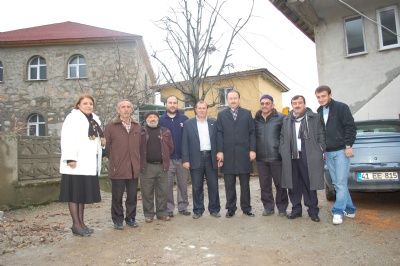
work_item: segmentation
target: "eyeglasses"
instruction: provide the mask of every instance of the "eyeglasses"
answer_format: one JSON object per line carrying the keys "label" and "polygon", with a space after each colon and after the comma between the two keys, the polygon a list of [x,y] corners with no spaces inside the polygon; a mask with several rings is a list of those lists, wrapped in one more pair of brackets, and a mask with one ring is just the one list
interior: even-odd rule
{"label": "eyeglasses", "polygon": [[263,107],[264,105],[268,106],[272,104],[271,102],[262,102],[260,103]]}

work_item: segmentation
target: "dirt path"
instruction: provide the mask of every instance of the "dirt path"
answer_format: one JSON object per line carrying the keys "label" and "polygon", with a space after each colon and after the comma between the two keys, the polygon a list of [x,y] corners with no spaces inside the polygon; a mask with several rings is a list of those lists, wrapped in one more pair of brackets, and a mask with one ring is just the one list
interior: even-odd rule
{"label": "dirt path", "polygon": [[[155,221],[149,224],[143,222],[141,200],[139,200],[137,219],[140,225],[137,229],[126,227],[121,232],[113,229],[109,212],[111,199],[110,193],[102,192],[103,200],[100,204],[89,205],[86,212],[87,222],[96,232],[90,237],[83,238],[73,236],[69,230],[70,220],[66,204],[57,203],[29,209],[6,212],[0,223],[0,265],[167,265],[267,265],[278,264],[309,265],[314,264],[339,265],[400,265],[400,193],[371,194],[353,193],[354,201],[359,210],[355,219],[346,219],[341,226],[332,226],[330,211],[332,203],[325,200],[322,190],[319,194],[321,223],[312,222],[304,209],[302,218],[291,220],[277,216],[263,217],[260,199],[258,179],[254,176],[251,180],[252,204],[257,216],[253,218],[245,216],[240,211],[231,219],[224,218],[225,210],[221,210],[222,218],[211,217],[207,212],[198,220],[178,214],[169,222]],[[223,179],[220,183],[221,203],[225,203]]]}

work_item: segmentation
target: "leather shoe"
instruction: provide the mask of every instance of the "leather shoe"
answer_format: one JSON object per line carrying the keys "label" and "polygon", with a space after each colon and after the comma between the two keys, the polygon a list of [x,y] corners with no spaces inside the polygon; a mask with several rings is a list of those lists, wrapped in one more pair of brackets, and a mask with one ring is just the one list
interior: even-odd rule
{"label": "leather shoe", "polygon": [[199,213],[194,213],[192,217],[194,218],[192,219],[198,219],[203,215]]}
{"label": "leather shoe", "polygon": [[79,232],[76,228],[72,227],[71,228],[73,235],[77,236],[86,237],[90,236],[91,234],[86,230],[82,232]]}
{"label": "leather shoe", "polygon": [[299,217],[302,217],[302,214],[300,213],[291,213],[285,217],[289,218],[287,219],[295,219]]}
{"label": "leather shoe", "polygon": [[188,216],[192,213],[186,210],[182,210],[178,212],[183,215]]}
{"label": "leather shoe", "polygon": [[287,213],[286,211],[279,211],[279,214],[277,214],[281,217],[286,217]]}
{"label": "leather shoe", "polygon": [[270,209],[265,209],[262,214],[264,216],[269,216],[273,214],[274,214],[274,210]]}
{"label": "leather shoe", "polygon": [[309,215],[312,221],[316,222],[320,222],[320,219],[318,215],[316,214],[311,214]]}
{"label": "leather shoe", "polygon": [[163,221],[170,221],[170,217],[168,216],[160,216],[156,218]]}
{"label": "leather shoe", "polygon": [[234,211],[230,211],[228,210],[226,214],[226,218],[232,218],[235,214],[235,212]]}
{"label": "leather shoe", "polygon": [[174,217],[174,213],[172,212],[168,212],[167,214],[170,218]]}
{"label": "leather shoe", "polygon": [[136,223],[135,219],[131,218],[125,218],[126,224],[131,227],[135,228],[139,226],[137,222]]}
{"label": "leather shoe", "polygon": [[145,221],[146,223],[150,223],[153,222],[153,217],[145,217]]}
{"label": "leather shoe", "polygon": [[250,211],[245,211],[242,213],[250,217],[254,217],[255,215],[253,211],[249,210]]}

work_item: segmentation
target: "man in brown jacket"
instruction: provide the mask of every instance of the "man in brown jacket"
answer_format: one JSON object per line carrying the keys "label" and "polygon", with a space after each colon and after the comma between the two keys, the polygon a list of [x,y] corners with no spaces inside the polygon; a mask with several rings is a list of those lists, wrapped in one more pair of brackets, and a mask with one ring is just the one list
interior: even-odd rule
{"label": "man in brown jacket", "polygon": [[132,104],[127,100],[121,100],[118,104],[116,110],[120,114],[105,126],[104,134],[107,142],[106,149],[106,155],[109,159],[109,177],[112,182],[112,197],[111,214],[115,229],[119,230],[123,229],[124,212],[122,204],[123,195],[126,188],[127,194],[125,204],[126,211],[125,220],[126,224],[131,227],[137,227],[138,223],[135,221],[137,201],[138,178],[140,173],[140,153],[141,131],[141,126],[130,117],[133,110]]}
{"label": "man in brown jacket", "polygon": [[[142,133],[141,150],[141,163],[142,173],[140,178],[143,207],[143,211],[145,218],[145,222],[149,223],[153,221],[155,214],[158,219],[169,222],[170,218],[167,214],[168,179],[168,172],[170,161],[170,156],[174,149],[174,145],[171,133],[169,129],[159,126],[159,117],[157,111],[148,111],[145,115],[146,125],[143,129]],[[155,197],[156,209],[154,211],[154,199]]]}

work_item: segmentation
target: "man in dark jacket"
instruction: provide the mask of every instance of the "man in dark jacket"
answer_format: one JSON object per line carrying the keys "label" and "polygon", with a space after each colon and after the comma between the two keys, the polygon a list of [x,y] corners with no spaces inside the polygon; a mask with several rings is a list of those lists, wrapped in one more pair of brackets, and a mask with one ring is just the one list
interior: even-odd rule
{"label": "man in dark jacket", "polygon": [[182,162],[181,146],[183,129],[183,123],[189,118],[185,115],[178,112],[178,100],[176,96],[172,95],[167,97],[165,101],[166,111],[160,118],[159,121],[160,126],[168,128],[171,132],[174,145],[174,150],[170,157],[171,159],[168,174],[168,202],[167,206],[168,210],[168,216],[173,218],[174,214],[175,205],[173,189],[175,176],[176,176],[177,190],[177,198],[178,212],[186,216],[192,214],[187,210],[189,205],[188,196],[188,181],[189,171],[183,167]]}
{"label": "man in dark jacket", "polygon": [[257,159],[256,157],[257,163],[261,193],[261,199],[264,209],[263,216],[268,216],[274,213],[275,203],[272,188],[272,178],[274,182],[276,190],[276,205],[280,216],[285,217],[288,204],[288,199],[287,190],[281,187],[282,162],[279,150],[279,146],[280,134],[284,117],[286,117],[274,108],[273,97],[267,94],[261,97],[260,102],[260,109],[256,114],[254,121],[255,123],[256,141],[257,145],[256,149]]}
{"label": "man in dark jacket", "polygon": [[254,123],[251,112],[239,106],[240,100],[240,95],[238,91],[230,91],[226,97],[229,107],[224,110],[219,112],[217,118],[217,154],[218,166],[221,167],[221,171],[224,175],[224,182],[225,182],[227,218],[233,217],[237,208],[236,203],[237,199],[236,194],[236,176],[239,175],[241,195],[240,196],[240,203],[243,213],[251,217],[255,216],[251,206],[250,195],[250,187],[249,183],[252,170],[252,162],[256,157],[256,141]]}
{"label": "man in dark jacket", "polygon": [[133,110],[132,104],[127,100],[123,100],[118,103],[116,110],[119,115],[106,125],[104,132],[105,137],[107,142],[106,147],[106,155],[109,159],[109,177],[112,182],[112,199],[111,214],[115,229],[123,229],[123,222],[124,218],[122,202],[124,192],[126,189],[127,193],[125,204],[126,210],[125,220],[128,225],[132,227],[137,227],[138,225],[135,219],[136,214],[137,198],[138,179],[140,172],[140,154],[139,150],[140,144],[141,126],[130,117]]}
{"label": "man in dark jacket", "polygon": [[332,223],[336,225],[343,223],[343,215],[350,218],[355,218],[356,207],[353,204],[347,185],[350,167],[350,158],[354,156],[352,148],[356,137],[356,128],[353,117],[348,106],[342,102],[334,101],[332,98],[331,90],[328,86],[322,85],[317,88],[315,93],[320,106],[317,111],[323,118],[325,126],[325,136],[327,149],[325,153],[326,161],[336,192],[336,201],[332,209],[333,218]]}
{"label": "man in dark jacket", "polygon": [[294,219],[302,216],[302,206],[301,201],[303,196],[304,205],[308,206],[308,213],[312,221],[316,222],[320,222],[318,204],[317,191],[324,188],[323,172],[324,168],[323,155],[325,148],[325,141],[323,124],[320,116],[306,107],[305,98],[300,95],[296,95],[291,100],[293,110],[284,118],[280,138],[280,153],[282,157],[282,187],[289,189],[289,195],[292,206],[292,210],[291,214],[287,215],[287,219]]}
{"label": "man in dark jacket", "polygon": [[[148,111],[145,115],[146,126],[143,128],[142,135],[140,153],[141,151],[141,166],[142,170],[141,181],[141,190],[143,205],[143,211],[145,218],[145,222],[149,223],[153,221],[155,214],[158,219],[169,222],[170,218],[167,214],[168,179],[167,173],[169,168],[170,160],[170,154],[172,154],[174,145],[172,140],[171,133],[167,128],[161,127],[158,124],[159,119],[157,111]],[[154,210],[154,198],[156,205],[156,210]]]}

